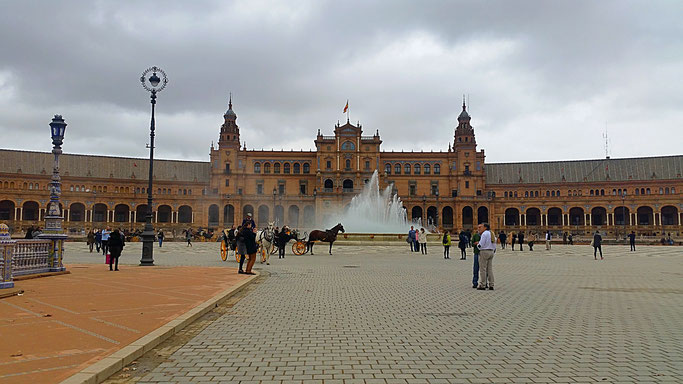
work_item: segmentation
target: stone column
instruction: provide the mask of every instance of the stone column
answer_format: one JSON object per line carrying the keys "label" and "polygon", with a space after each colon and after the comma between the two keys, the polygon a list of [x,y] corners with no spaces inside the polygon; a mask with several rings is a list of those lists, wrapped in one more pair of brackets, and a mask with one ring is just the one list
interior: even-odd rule
{"label": "stone column", "polygon": [[70,222],[70,211],[69,209],[65,209],[64,212],[64,217],[65,221]]}
{"label": "stone column", "polygon": [[591,219],[591,215],[592,214],[588,213],[586,215],[587,220],[587,224],[588,226],[592,226]]}
{"label": "stone column", "polygon": [[15,217],[14,215],[15,220],[20,221],[22,220],[22,208],[20,207],[16,207],[15,210]]}
{"label": "stone column", "polygon": [[562,220],[562,226],[564,227],[566,225],[565,222],[565,213],[563,213],[561,214]]}
{"label": "stone column", "polygon": [[9,288],[14,287],[13,276],[13,265],[12,261],[13,257],[13,253],[16,241],[12,240],[9,233],[9,227],[5,224],[0,224],[0,289]]}

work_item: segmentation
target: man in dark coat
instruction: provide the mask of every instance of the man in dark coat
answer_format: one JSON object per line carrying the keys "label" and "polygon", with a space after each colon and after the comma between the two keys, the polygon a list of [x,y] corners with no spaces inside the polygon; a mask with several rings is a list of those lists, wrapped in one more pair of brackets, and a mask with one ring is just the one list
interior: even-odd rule
{"label": "man in dark coat", "polygon": [[[116,228],[110,235],[108,242],[108,246],[110,255],[110,260],[109,265],[110,271],[113,270],[118,271],[118,261],[123,249],[125,245],[123,234]],[[112,269],[112,264],[115,264],[115,269]]]}
{"label": "man in dark coat", "polygon": [[634,231],[633,231],[628,235],[630,246],[630,251],[635,251],[635,242],[636,236]]}
{"label": "man in dark coat", "polygon": [[598,250],[599,250],[601,258],[602,261],[603,257],[601,248],[601,244],[602,238],[598,231],[596,231],[594,235],[593,242],[592,244],[594,248],[594,257],[596,261],[597,259],[597,254]]}
{"label": "man in dark coat", "polygon": [[518,240],[520,247],[520,251],[523,251],[524,236],[524,232],[520,232],[518,236]]}

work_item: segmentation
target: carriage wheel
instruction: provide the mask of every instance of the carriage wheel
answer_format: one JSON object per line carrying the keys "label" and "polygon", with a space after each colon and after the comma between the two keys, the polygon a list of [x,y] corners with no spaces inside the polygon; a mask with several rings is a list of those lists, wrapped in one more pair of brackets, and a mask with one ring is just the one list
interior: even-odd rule
{"label": "carriage wheel", "polygon": [[[240,259],[240,256],[236,250],[235,253],[235,258],[238,263]],[[248,260],[248,256],[244,259],[247,260]]]}
{"label": "carriage wheel", "polygon": [[223,240],[221,243],[220,256],[223,261],[225,261],[227,260],[228,252],[228,248]]}
{"label": "carriage wheel", "polygon": [[306,253],[307,252],[306,245],[304,242],[298,241],[292,245],[292,252],[297,255],[302,255]]}

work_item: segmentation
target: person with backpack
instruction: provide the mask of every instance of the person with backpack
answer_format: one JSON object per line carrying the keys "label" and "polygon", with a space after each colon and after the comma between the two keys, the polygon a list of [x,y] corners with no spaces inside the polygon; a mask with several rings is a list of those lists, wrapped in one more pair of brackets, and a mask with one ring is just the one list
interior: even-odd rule
{"label": "person with backpack", "polygon": [[466,232],[462,230],[459,234],[459,242],[458,247],[460,248],[461,252],[461,259],[459,260],[466,260],[466,249],[468,245],[468,241]]}
{"label": "person with backpack", "polygon": [[451,238],[450,234],[448,230],[445,230],[442,240],[442,243],[444,247],[444,259],[450,259],[449,251],[451,244]]}

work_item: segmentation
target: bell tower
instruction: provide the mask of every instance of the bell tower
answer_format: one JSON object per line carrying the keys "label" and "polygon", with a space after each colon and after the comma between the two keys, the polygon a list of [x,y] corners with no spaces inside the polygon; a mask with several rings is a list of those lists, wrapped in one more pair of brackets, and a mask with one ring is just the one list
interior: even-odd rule
{"label": "bell tower", "polygon": [[470,124],[471,118],[466,109],[465,99],[463,97],[462,111],[458,118],[458,125],[455,131],[454,142],[454,148],[476,148],[476,141],[474,132],[473,128]]}
{"label": "bell tower", "polygon": [[231,95],[230,97],[228,109],[224,115],[224,122],[221,127],[218,145],[219,145],[219,149],[240,149],[240,139],[239,128],[236,122],[237,116],[232,107]]}

